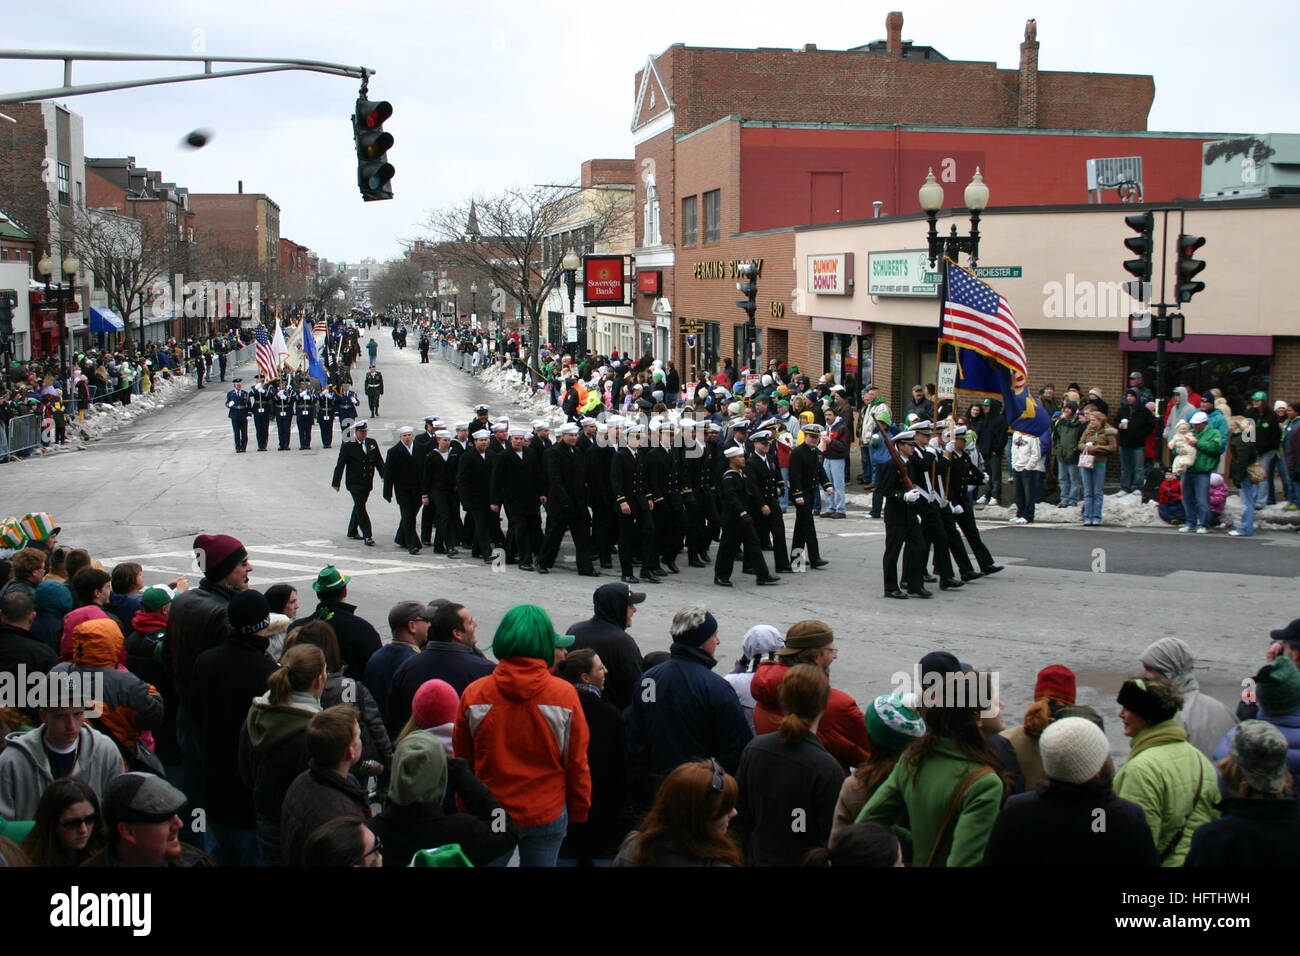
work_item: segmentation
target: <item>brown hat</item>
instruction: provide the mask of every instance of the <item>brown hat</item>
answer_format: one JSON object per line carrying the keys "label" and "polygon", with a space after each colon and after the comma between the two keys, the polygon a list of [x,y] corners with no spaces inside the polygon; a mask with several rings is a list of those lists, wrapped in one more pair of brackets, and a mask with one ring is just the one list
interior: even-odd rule
{"label": "brown hat", "polygon": [[776,653],[781,657],[794,656],[804,650],[826,647],[832,644],[834,640],[833,631],[830,626],[820,620],[805,620],[796,623],[790,627],[786,634],[784,648]]}

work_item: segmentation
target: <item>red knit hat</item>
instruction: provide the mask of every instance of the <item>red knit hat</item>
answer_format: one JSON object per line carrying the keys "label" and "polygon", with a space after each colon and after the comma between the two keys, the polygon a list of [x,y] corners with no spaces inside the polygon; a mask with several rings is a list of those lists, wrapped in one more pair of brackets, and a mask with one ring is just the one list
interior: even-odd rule
{"label": "red knit hat", "polygon": [[1074,705],[1076,696],[1076,679],[1072,671],[1063,665],[1051,665],[1038,672],[1034,693],[1034,700],[1050,699],[1066,705]]}
{"label": "red knit hat", "polygon": [[211,582],[219,582],[230,574],[247,556],[247,552],[242,543],[232,536],[222,534],[212,535],[201,534],[194,539],[193,548],[199,560],[205,578]]}
{"label": "red knit hat", "polygon": [[445,681],[438,679],[431,679],[424,682],[417,690],[412,701],[412,715],[421,729],[427,729],[454,722],[456,718],[459,704],[459,698],[454,688]]}

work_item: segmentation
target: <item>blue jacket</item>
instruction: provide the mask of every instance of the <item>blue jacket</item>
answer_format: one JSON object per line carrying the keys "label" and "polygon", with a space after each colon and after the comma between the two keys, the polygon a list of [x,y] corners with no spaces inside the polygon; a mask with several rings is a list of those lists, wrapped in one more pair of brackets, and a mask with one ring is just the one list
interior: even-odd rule
{"label": "blue jacket", "polygon": [[[1288,748],[1287,759],[1287,767],[1296,778],[1300,779],[1300,711],[1278,716],[1270,715],[1259,710],[1254,718],[1276,726],[1286,739]],[[1213,752],[1212,761],[1217,765],[1219,761],[1228,756],[1233,738],[1238,730],[1239,725],[1233,727],[1226,733]],[[1225,797],[1236,797],[1223,790],[1222,779],[1220,775],[1220,789]]]}
{"label": "blue jacket", "polygon": [[410,656],[397,667],[388,690],[385,723],[395,737],[410,717],[413,698],[420,686],[427,680],[440,679],[451,685],[458,695],[462,695],[469,684],[493,672],[495,664],[474,648],[461,643],[430,640],[422,651]]}
{"label": "blue jacket", "polygon": [[709,655],[690,645],[674,642],[670,648],[670,659],[644,672],[627,715],[627,734],[630,760],[642,765],[652,775],[665,775],[686,761],[714,757],[733,775],[737,772],[742,752],[753,735],[737,695],[723,678],[710,672],[717,662]]}

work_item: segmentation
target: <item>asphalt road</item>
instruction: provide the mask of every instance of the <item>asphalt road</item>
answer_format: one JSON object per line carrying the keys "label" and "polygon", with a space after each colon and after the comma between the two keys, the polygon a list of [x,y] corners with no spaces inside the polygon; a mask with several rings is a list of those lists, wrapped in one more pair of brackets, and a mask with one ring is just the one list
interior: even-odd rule
{"label": "asphalt road", "polygon": [[[1196,651],[1202,688],[1229,704],[1263,661],[1268,631],[1299,615],[1300,535],[1261,533],[1250,539],[1179,535],[1165,528],[1142,529],[985,525],[986,542],[1006,571],[929,600],[889,601],[880,598],[883,526],[852,507],[847,520],[819,524],[821,544],[829,569],[787,576],[780,587],[758,589],[737,571],[733,590],[713,586],[711,569],[686,568],[648,592],[631,629],[643,652],[668,648],[668,623],[678,607],[706,603],[721,623],[720,672],[732,668],[746,629],[761,622],[782,628],[811,616],[833,625],[839,654],[831,680],[863,703],[895,686],[892,675],[909,672],[922,654],[943,647],[976,666],[996,671],[1011,724],[1029,705],[1036,671],[1051,663],[1066,664],[1079,674],[1079,699],[1102,713],[1115,754],[1126,753],[1113,696],[1151,640],[1179,635]],[[226,385],[214,383],[86,448],[0,468],[6,512],[49,511],[63,527],[62,542],[87,548],[106,564],[139,559],[151,584],[190,568],[190,545],[196,533],[231,533],[249,547],[255,588],[285,580],[298,586],[303,607],[314,606],[310,585],[321,566],[332,562],[353,578],[349,597],[385,636],[387,609],[400,600],[445,597],[467,604],[479,623],[479,643],[486,646],[506,609],[521,601],[542,604],[561,628],[589,616],[593,587],[604,582],[577,577],[570,542],[549,577],[401,550],[391,544],[399,513],[375,492],[369,500],[377,547],[344,538],[351,500],[328,486],[341,436],[330,451],[321,448],[317,431],[310,451],[277,451],[274,424],[269,452],[252,451],[236,456],[223,402]],[[387,391],[370,432],[386,452],[402,423],[419,427],[426,413],[463,421],[480,400],[515,419],[532,419],[532,412],[437,358],[421,366],[416,348],[397,351],[384,328],[375,335]]]}

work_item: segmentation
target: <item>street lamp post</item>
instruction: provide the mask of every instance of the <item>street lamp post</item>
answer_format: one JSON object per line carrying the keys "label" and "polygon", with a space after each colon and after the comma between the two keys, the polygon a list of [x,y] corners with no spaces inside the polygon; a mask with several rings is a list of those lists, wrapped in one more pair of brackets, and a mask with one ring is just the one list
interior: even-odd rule
{"label": "street lamp post", "polygon": [[75,288],[75,279],[79,269],[79,262],[70,251],[62,262],[62,271],[67,280],[65,289],[62,281],[52,286],[51,279],[54,269],[54,263],[47,252],[38,262],[37,269],[44,279],[46,300],[55,299],[59,302],[60,353],[60,379],[64,385],[64,396],[70,395],[67,383],[70,372],[71,348],[70,335],[67,324],[67,303],[72,299]]}
{"label": "street lamp post", "polygon": [[[965,189],[964,202],[970,213],[970,235],[960,236],[955,222],[946,236],[939,235],[937,228],[937,216],[944,203],[944,188],[936,181],[931,168],[918,194],[919,202],[928,219],[928,256],[932,268],[938,267],[940,279],[938,294],[939,304],[939,327],[942,331],[944,310],[948,288],[945,258],[956,262],[961,251],[968,253],[971,270],[976,269],[979,253],[979,223],[982,211],[988,206],[989,191],[977,166],[972,179]],[[941,356],[939,346],[936,350],[936,362]]]}
{"label": "street lamp post", "polygon": [[459,332],[459,322],[458,299],[459,290],[458,286],[453,285],[449,292],[453,298],[453,320]]}
{"label": "street lamp post", "polygon": [[575,321],[577,337],[576,352],[580,355],[585,354],[585,317],[578,318],[575,307],[576,289],[576,271],[581,267],[581,261],[574,250],[570,248],[563,258],[561,265],[565,274],[570,310],[575,316]]}

